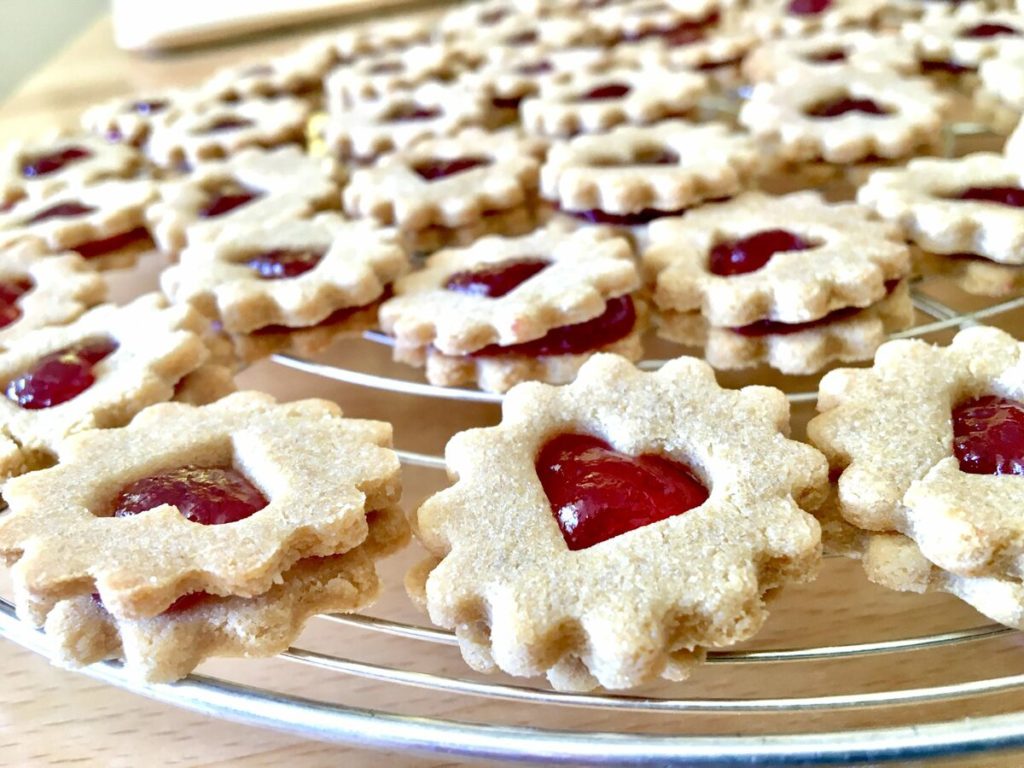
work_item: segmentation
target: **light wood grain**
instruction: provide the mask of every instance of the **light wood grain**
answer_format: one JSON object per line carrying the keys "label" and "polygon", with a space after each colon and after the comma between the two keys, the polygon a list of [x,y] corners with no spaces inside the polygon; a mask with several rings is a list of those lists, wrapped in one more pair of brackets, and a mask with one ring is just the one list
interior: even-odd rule
{"label": "light wood grain", "polygon": [[[452,765],[450,757],[417,758],[314,743],[198,716],[131,695],[76,674],[55,669],[40,658],[4,643],[0,657],[0,674],[5,682],[0,695],[0,765],[68,764],[107,766],[191,766]],[[337,676],[277,660],[254,662],[224,660],[203,670],[278,690],[389,711],[462,720],[576,729],[679,733],[758,733],[874,727],[1024,710],[1024,696],[1013,694],[919,707],[759,717],[751,715],[653,716],[522,706],[461,697]],[[72,124],[83,107],[106,97],[149,88],[197,83],[218,65],[276,52],[295,41],[285,39],[141,60],[113,48],[109,20],[102,20],[40,72],[0,109],[0,139],[34,135],[59,123]],[[805,695],[912,687],[1024,672],[1018,635],[1003,640],[898,656],[793,665],[706,667],[685,685],[652,686],[651,692],[691,696]],[[893,594],[867,584],[855,563],[828,561],[817,583],[785,591],[757,643],[760,648],[850,642],[909,636],[988,622],[951,597]],[[265,361],[242,374],[240,382],[286,398],[322,396],[337,400],[351,416],[392,419],[400,447],[438,453],[452,431],[497,420],[496,407],[464,406],[381,394],[288,371]],[[299,644],[344,656],[404,668],[472,678],[453,649],[342,629],[317,621],[308,630]],[[400,620],[423,622],[401,591],[401,573],[421,555],[414,546],[384,566],[389,589],[373,613]],[[134,273],[113,275],[114,294],[121,299],[154,286],[161,259],[151,254]],[[368,370],[395,371],[381,349],[358,342],[340,345],[330,356],[352,360]],[[412,469],[406,473],[406,503],[410,508],[443,481],[437,472]],[[949,761],[960,766],[1019,766],[1022,758],[1003,754]],[[1022,315],[1004,318],[1007,327],[1022,328]],[[805,407],[794,414],[798,429],[810,414]],[[966,309],[972,301],[959,294],[951,299]],[[745,377],[725,376],[724,381],[737,384]]]}

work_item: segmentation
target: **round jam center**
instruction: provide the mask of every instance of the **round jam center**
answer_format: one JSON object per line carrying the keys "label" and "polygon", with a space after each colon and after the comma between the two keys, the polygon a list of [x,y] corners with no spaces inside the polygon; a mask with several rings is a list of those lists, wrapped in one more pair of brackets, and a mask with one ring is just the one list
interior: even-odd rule
{"label": "round jam center", "polygon": [[92,156],[92,152],[85,148],[77,146],[72,146],[57,152],[31,157],[21,167],[22,174],[28,178],[35,178],[45,176],[56,172],[71,164],[88,158]]}
{"label": "round jam center", "polygon": [[1024,189],[1017,187],[971,187],[954,196],[955,198],[967,201],[973,201],[993,203],[1018,208],[1024,207]]}
{"label": "round jam center", "polygon": [[996,23],[980,23],[961,32],[960,38],[988,38],[1000,36],[1020,36],[1019,30],[1004,24]]}
{"label": "round jam center", "polygon": [[962,472],[973,474],[1001,475],[1005,474],[1024,475],[1024,404],[998,396],[988,395],[966,401],[953,408],[952,416],[954,439],[953,448]]}
{"label": "round jam center", "polygon": [[57,203],[56,204],[39,212],[25,222],[28,225],[40,223],[55,218],[69,218],[91,214],[97,209],[75,202]]}
{"label": "round jam center", "polygon": [[94,366],[118,349],[118,343],[109,337],[79,343],[42,357],[33,368],[8,382],[5,391],[8,398],[27,410],[45,409],[69,401],[89,388],[95,381]]}
{"label": "round jam center", "polygon": [[229,185],[217,192],[211,194],[207,201],[197,212],[201,218],[215,218],[226,214],[263,196],[261,191],[245,188],[239,185]]}
{"label": "round jam center", "polygon": [[721,276],[730,276],[752,272],[763,268],[776,253],[810,250],[815,246],[796,235],[785,230],[768,230],[756,233],[740,240],[721,243],[713,247],[709,256],[709,269],[713,274]]}
{"label": "round jam center", "polygon": [[0,281],[0,328],[7,327],[21,317],[22,313],[18,303],[21,298],[35,286],[30,279],[24,278]]}
{"label": "round jam center", "polygon": [[455,273],[445,282],[445,288],[456,292],[485,297],[496,298],[504,296],[548,266],[549,262],[536,258],[528,258],[511,262],[507,262],[476,270]]}
{"label": "round jam center", "polygon": [[312,270],[322,259],[325,253],[317,251],[308,251],[281,249],[275,249],[255,255],[244,263],[264,279],[272,279],[293,278]]}
{"label": "round jam center", "polygon": [[114,503],[113,517],[125,517],[138,514],[165,504],[175,506],[185,519],[204,525],[220,525],[245,519],[267,506],[268,502],[262,493],[242,474],[230,467],[208,467],[187,466],[141,479],[122,489]]}
{"label": "round jam center", "polygon": [[892,112],[873,100],[862,98],[842,97],[817,104],[805,111],[808,116],[818,118],[833,118],[852,113],[857,113],[875,116],[886,116]]}
{"label": "round jam center", "polygon": [[708,490],[686,465],[655,453],[630,456],[617,451],[601,439],[587,435],[563,434],[550,439],[540,450],[535,465],[537,474],[551,507],[552,513],[570,550],[578,551],[655,522],[681,514],[703,504],[708,498]]}
{"label": "round jam center", "polygon": [[596,87],[582,94],[577,100],[583,102],[587,102],[611,100],[622,98],[629,94],[631,90],[629,85],[618,83],[612,83]]}
{"label": "round jam center", "polygon": [[490,165],[490,159],[485,157],[469,156],[451,159],[434,159],[417,164],[411,168],[419,177],[426,181],[431,181],[448,177],[476,168]]}
{"label": "round jam center", "polygon": [[817,15],[827,10],[831,5],[831,0],[790,0],[787,9],[790,14],[797,15]]}

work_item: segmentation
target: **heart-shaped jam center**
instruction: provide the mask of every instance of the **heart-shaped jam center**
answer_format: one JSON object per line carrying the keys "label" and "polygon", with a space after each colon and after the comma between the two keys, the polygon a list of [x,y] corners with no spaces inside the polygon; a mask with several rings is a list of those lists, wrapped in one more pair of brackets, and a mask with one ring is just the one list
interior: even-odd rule
{"label": "heart-shaped jam center", "polygon": [[848,53],[842,48],[833,48],[804,56],[805,61],[812,63],[834,63],[847,61],[848,57]]}
{"label": "heart-shaped jam center", "polygon": [[458,158],[446,159],[437,158],[416,164],[412,169],[419,177],[428,182],[458,174],[476,168],[491,165],[490,158],[475,156],[467,156]]}
{"label": "heart-shaped jam center", "polygon": [[574,551],[585,549],[628,532],[686,512],[703,504],[708,498],[708,490],[688,466],[658,454],[627,455],[617,451],[606,442],[593,436],[576,434],[562,434],[551,439],[540,450],[535,465],[537,474],[568,548]]}
{"label": "heart-shaped jam center", "polygon": [[21,317],[22,312],[18,304],[19,300],[34,287],[33,281],[27,278],[15,278],[0,282],[0,328],[7,327]]}
{"label": "heart-shaped jam center", "polygon": [[891,114],[891,111],[874,100],[865,98],[856,98],[847,96],[820,102],[805,110],[805,115],[816,118],[833,118],[854,113],[876,116],[883,116]]}
{"label": "heart-shaped jam center", "polygon": [[22,164],[21,171],[26,178],[35,178],[45,176],[61,170],[71,164],[92,157],[93,153],[84,147],[72,146],[56,152],[30,157]]}
{"label": "heart-shaped jam center", "polygon": [[45,409],[69,401],[89,388],[95,381],[94,366],[118,349],[118,343],[109,337],[81,342],[49,354],[39,359],[33,368],[8,382],[5,391],[7,397],[24,409],[31,410]]}
{"label": "heart-shaped jam center", "polygon": [[296,277],[311,270],[319,264],[325,254],[321,251],[276,249],[257,254],[248,259],[245,264],[263,279],[279,279]]}
{"label": "heart-shaped jam center", "polygon": [[1002,36],[1019,36],[1020,32],[1018,29],[1001,23],[980,23],[962,31],[958,37],[969,39],[978,39]]}
{"label": "heart-shaped jam center", "polygon": [[1011,186],[994,186],[992,187],[971,187],[952,196],[953,199],[991,203],[1018,208],[1024,207],[1024,188]]}
{"label": "heart-shaped jam center", "polygon": [[721,276],[730,276],[752,272],[763,268],[776,253],[801,251],[813,249],[815,245],[786,230],[776,229],[759,232],[738,240],[719,243],[712,248],[709,255],[709,269],[713,274]]}
{"label": "heart-shaped jam center", "polygon": [[63,203],[58,203],[39,212],[25,222],[28,225],[41,223],[48,220],[56,218],[71,218],[90,214],[95,212],[95,208],[75,202],[65,202]]}
{"label": "heart-shaped jam center", "polygon": [[787,9],[789,14],[802,16],[819,14],[827,10],[832,5],[832,0],[790,0]]}
{"label": "heart-shaped jam center", "polygon": [[461,293],[492,298],[498,298],[504,296],[548,266],[550,262],[537,258],[526,258],[497,264],[475,270],[458,272],[449,277],[445,284],[446,289]]}
{"label": "heart-shaped jam center", "polygon": [[1024,404],[1000,396],[988,395],[964,401],[954,408],[952,414],[954,440],[953,444],[954,454],[958,459],[961,471],[972,474],[1006,475],[1024,475]]}
{"label": "heart-shaped jam center", "polygon": [[422,107],[414,103],[408,103],[399,105],[389,111],[384,119],[385,122],[411,122],[428,120],[438,118],[441,114],[441,110],[434,108]]}
{"label": "heart-shaped jam center", "polygon": [[175,506],[185,519],[204,525],[221,525],[245,519],[267,506],[268,500],[244,475],[230,467],[202,467],[189,465],[140,479],[122,489],[113,504],[113,517],[132,516],[166,504]]}
{"label": "heart-shaped jam center", "polygon": [[515,356],[535,358],[553,356],[581,354],[607,346],[627,336],[636,325],[636,310],[632,300],[628,295],[611,299],[607,302],[603,313],[597,317],[581,323],[554,328],[539,339],[509,346],[489,345],[471,353],[470,357],[490,357]]}
{"label": "heart-shaped jam center", "polygon": [[254,125],[253,121],[238,117],[231,116],[222,118],[214,121],[200,129],[199,133],[210,135],[232,131],[250,127]]}
{"label": "heart-shaped jam center", "polygon": [[139,227],[134,229],[99,240],[91,241],[74,246],[73,250],[86,259],[90,259],[102,257],[132,246],[150,242],[150,236],[148,230],[144,227]]}
{"label": "heart-shaped jam center", "polygon": [[631,86],[620,83],[608,83],[594,88],[584,93],[576,99],[580,102],[592,102],[619,99],[624,97],[631,92]]}
{"label": "heart-shaped jam center", "polygon": [[229,184],[214,192],[211,192],[205,203],[198,209],[197,214],[203,218],[215,218],[226,214],[263,196],[263,191],[247,188],[237,184]]}

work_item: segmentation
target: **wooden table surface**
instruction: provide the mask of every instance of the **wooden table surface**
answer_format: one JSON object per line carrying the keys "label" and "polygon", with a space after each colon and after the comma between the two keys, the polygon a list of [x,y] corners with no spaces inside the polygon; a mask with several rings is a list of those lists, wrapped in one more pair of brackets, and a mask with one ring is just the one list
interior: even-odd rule
{"label": "wooden table surface", "polygon": [[[0,766],[59,764],[118,766],[321,765],[450,765],[452,759],[390,755],[313,742],[184,712],[50,666],[44,659],[7,642],[0,653]],[[745,715],[646,716],[500,703],[342,677],[277,660],[223,662],[206,668],[245,682],[360,706],[461,720],[582,729],[732,734],[875,727],[1024,710],[1024,696],[1018,693],[919,707],[763,716]],[[278,51],[294,43],[294,37],[206,49],[164,58],[139,58],[113,48],[109,20],[102,19],[29,81],[0,108],[0,140],[35,136],[57,125],[72,125],[83,108],[107,97],[156,87],[196,84],[218,65]],[[688,696],[814,695],[832,692],[905,688],[1024,672],[1019,636],[1001,640],[918,653],[841,662],[704,668],[685,686],[653,686],[651,691]],[[989,623],[959,602],[942,595],[896,595],[867,584],[855,564],[830,560],[817,583],[785,591],[758,642],[759,647],[853,642],[915,635]],[[465,426],[496,421],[495,407],[463,406],[389,396],[288,371],[265,361],[241,375],[241,385],[263,388],[281,397],[324,396],[339,401],[349,415],[392,419],[400,447],[439,453],[448,435]],[[314,623],[300,643],[364,661],[472,678],[453,650]],[[401,572],[419,556],[413,547],[385,567],[390,589],[374,612],[404,621],[422,622],[401,590]],[[161,258],[152,254],[137,271],[112,275],[113,295],[122,299],[154,285]],[[437,473],[415,469],[406,474],[406,502],[412,505],[440,483]],[[1003,754],[947,763],[966,766],[1020,766],[1024,758]],[[379,350],[352,349],[337,354],[359,354],[361,367],[391,370]]]}

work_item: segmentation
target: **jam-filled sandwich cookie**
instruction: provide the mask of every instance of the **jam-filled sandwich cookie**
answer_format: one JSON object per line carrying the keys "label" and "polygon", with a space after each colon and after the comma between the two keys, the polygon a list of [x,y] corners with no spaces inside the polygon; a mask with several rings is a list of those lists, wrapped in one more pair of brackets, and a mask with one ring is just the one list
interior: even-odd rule
{"label": "jam-filled sandwich cookie", "polygon": [[809,67],[816,71],[841,71],[850,66],[860,71],[882,71],[910,75],[918,71],[918,60],[912,51],[894,35],[880,35],[864,30],[853,29],[842,31],[824,31],[802,37],[789,37],[766,41],[755,49],[743,60],[742,71],[753,82],[785,80],[794,81],[806,75]]}
{"label": "jam-filled sandwich cookie", "polygon": [[349,215],[372,218],[384,225],[395,225],[405,231],[419,231],[431,226],[453,228],[477,223],[487,214],[515,208],[537,193],[540,164],[546,145],[545,141],[521,137],[510,131],[488,133],[478,129],[469,129],[451,138],[425,140],[408,149],[388,155],[369,168],[356,170],[344,192],[344,208]]}
{"label": "jam-filled sandwich cookie", "polygon": [[1007,40],[1018,46],[1024,38],[1024,16],[1018,12],[987,10],[978,5],[966,4],[952,9],[929,7],[921,19],[904,23],[900,30],[901,37],[912,46],[925,69],[934,68],[956,73],[975,72],[981,63],[998,56]]}
{"label": "jam-filled sandwich cookie", "polygon": [[555,383],[571,380],[582,363],[596,351],[615,351],[636,359],[641,355],[640,339],[643,317],[629,294],[640,285],[629,242],[602,228],[568,232],[554,223],[531,234],[516,238],[486,237],[467,248],[442,250],[428,258],[425,268],[396,281],[395,297],[383,303],[380,313],[381,328],[395,337],[395,359],[427,367],[428,380],[437,385],[475,384],[489,391],[504,391],[522,380],[539,379]]}
{"label": "jam-filled sandwich cookie", "polygon": [[617,355],[598,355],[585,364],[569,387],[523,384],[506,395],[500,425],[458,433],[446,446],[446,464],[456,484],[428,499],[417,511],[414,529],[438,564],[418,569],[407,581],[413,593],[421,592],[433,623],[455,630],[465,660],[476,669],[525,676],[545,674],[556,689],[629,688],[658,678],[684,679],[709,647],[725,646],[751,638],[767,618],[764,596],[790,582],[812,579],[821,554],[818,522],[801,507],[814,508],[826,496],[827,470],[823,457],[808,446],[787,439],[790,409],[782,392],[771,388],[720,389],[706,363],[689,358],[674,359],[655,373],[643,373]]}
{"label": "jam-filled sandwich cookie", "polygon": [[995,328],[976,327],[959,332],[949,347],[938,347],[917,340],[891,342],[880,347],[872,369],[833,371],[821,380],[818,404],[819,414],[807,427],[810,440],[825,453],[838,479],[839,514],[850,524],[870,531],[900,533],[912,539],[930,563],[959,576],[1019,580],[1024,579],[1024,524],[1019,513],[1024,494],[1024,344]]}
{"label": "jam-filled sandwich cookie", "polygon": [[51,196],[70,187],[79,187],[105,180],[130,178],[140,169],[143,159],[140,153],[130,147],[110,143],[98,137],[87,135],[58,136],[44,141],[11,143],[0,152],[0,199],[10,196],[13,191],[20,190],[27,196],[37,199]]}
{"label": "jam-filled sandwich cookie", "polygon": [[308,619],[320,613],[346,613],[361,610],[373,603],[381,588],[374,561],[402,547],[409,539],[409,528],[404,514],[397,506],[366,514],[369,528],[366,541],[344,554],[300,559],[281,574],[281,580],[264,593],[253,597],[219,596],[198,592],[182,596],[160,615],[143,619],[119,619],[110,614],[96,597],[87,594],[58,602],[45,620],[46,635],[58,663],[76,668],[108,658],[122,658],[129,673],[148,682],[167,682],[180,679],[208,658],[229,656],[270,657],[287,649],[301,632]]}
{"label": "jam-filled sandwich cookie", "polygon": [[342,323],[379,301],[392,282],[408,268],[408,260],[394,230],[379,228],[368,222],[351,222],[334,213],[322,213],[311,219],[292,219],[255,227],[227,227],[212,241],[189,246],[182,252],[179,263],[162,272],[161,287],[173,302],[187,302],[218,322],[228,333],[251,333],[274,326],[293,328]]}
{"label": "jam-filled sandwich cookie", "polygon": [[200,164],[186,177],[160,184],[160,201],[148,208],[147,216],[155,240],[162,251],[177,255],[187,244],[212,240],[227,225],[258,226],[277,221],[311,216],[317,211],[340,207],[340,186],[337,169],[329,160],[310,157],[296,147],[281,147],[273,150],[248,149],[226,159]]}
{"label": "jam-filled sandwich cookie", "polygon": [[319,99],[323,77],[342,55],[330,37],[315,38],[292,52],[259,61],[253,61],[220,69],[201,86],[200,92],[205,98],[229,102],[235,102],[250,99],[277,99],[285,97],[300,97],[315,105]]}
{"label": "jam-filled sandwich cookie", "polygon": [[541,172],[542,194],[566,212],[592,222],[624,225],[641,224],[662,216],[675,215],[706,200],[731,197],[748,187],[761,165],[758,148],[749,136],[731,131],[723,124],[693,124],[680,120],[670,120],[651,126],[620,126],[605,134],[581,136],[552,146]]}
{"label": "jam-filled sandwich cookie", "polygon": [[393,507],[400,495],[398,458],[391,449],[390,424],[345,418],[336,404],[316,399],[280,404],[263,393],[242,392],[202,407],[171,402],[147,408],[123,428],[84,431],[61,444],[59,465],[8,481],[4,494],[11,510],[0,521],[0,551],[10,564],[18,615],[40,625],[57,601],[96,594],[107,612],[119,619],[150,619],[168,610],[185,596],[203,592],[216,596],[253,597],[267,593],[292,566],[306,558],[343,554],[363,543],[368,535],[368,513]]}

